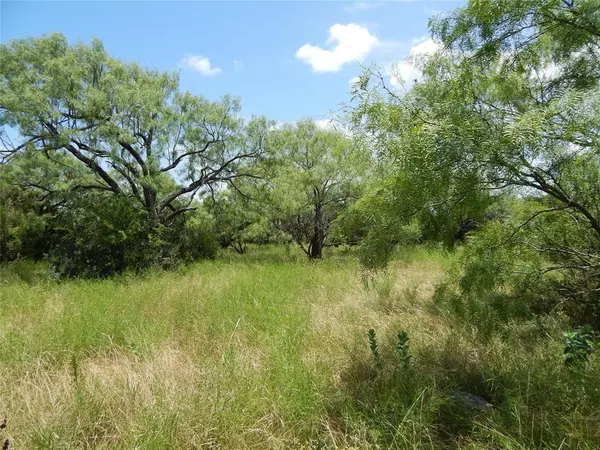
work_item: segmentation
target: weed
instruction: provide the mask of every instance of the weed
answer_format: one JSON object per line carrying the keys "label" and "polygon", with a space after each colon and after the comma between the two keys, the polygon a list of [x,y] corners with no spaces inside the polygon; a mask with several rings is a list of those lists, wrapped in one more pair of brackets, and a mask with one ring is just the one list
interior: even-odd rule
{"label": "weed", "polygon": [[70,361],[70,366],[73,382],[76,386],[79,382],[79,379],[80,371],[78,359],[76,354],[74,352],[71,354]]}
{"label": "weed", "polygon": [[376,333],[374,329],[369,329],[368,333],[368,337],[370,348],[376,367],[381,368],[382,364],[382,359],[379,351],[377,342]]}
{"label": "weed", "polygon": [[564,351],[564,362],[567,367],[576,369],[586,366],[589,362],[589,358],[595,351],[595,336],[592,327],[588,325],[581,326],[572,331],[564,333],[566,343]]}
{"label": "weed", "polygon": [[397,334],[396,352],[400,360],[401,367],[405,369],[409,367],[412,356],[409,352],[409,348],[408,344],[409,338],[407,331],[403,331]]}

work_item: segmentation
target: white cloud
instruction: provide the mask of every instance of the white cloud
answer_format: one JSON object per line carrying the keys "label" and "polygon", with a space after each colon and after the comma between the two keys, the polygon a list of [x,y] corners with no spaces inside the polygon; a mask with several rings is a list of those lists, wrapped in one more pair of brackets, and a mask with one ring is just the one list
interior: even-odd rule
{"label": "white cloud", "polygon": [[361,79],[357,76],[355,76],[348,80],[348,87],[351,88]]}
{"label": "white cloud", "polygon": [[317,127],[323,130],[328,131],[335,131],[343,134],[348,137],[352,137],[352,132],[348,125],[341,122],[333,117],[329,117],[324,119],[314,120]]}
{"label": "white cloud", "polygon": [[402,51],[410,47],[411,43],[406,41],[398,40],[384,40],[379,43],[377,50],[378,52],[384,54],[397,54]]}
{"label": "white cloud", "polygon": [[233,61],[234,69],[237,73],[238,72],[244,68],[244,64],[243,62],[239,60],[234,58]]}
{"label": "white cloud", "polygon": [[356,24],[351,23],[346,25],[340,24],[335,24],[329,28],[329,37],[325,45],[337,44],[330,49],[324,49],[308,43],[299,48],[296,54],[296,58],[308,64],[310,64],[314,72],[338,72],[344,64],[361,59],[368,55],[368,53],[379,45],[379,40],[365,28]]}
{"label": "white cloud", "polygon": [[429,39],[429,34],[424,34],[426,35],[419,36],[412,39],[411,40],[410,42],[413,44],[420,44]]}
{"label": "white cloud", "polygon": [[[334,124],[333,119],[329,118],[321,119],[312,118],[312,119],[317,127],[324,130],[334,130]],[[297,122],[296,120],[287,121],[283,121],[277,120],[270,128],[271,131],[282,130],[286,126],[296,126]]]}
{"label": "white cloud", "polygon": [[181,59],[180,64],[181,67],[188,68],[192,69],[198,72],[204,76],[213,76],[219,74],[222,70],[218,67],[213,67],[208,57],[203,56],[199,55],[187,55]]}
{"label": "white cloud", "polygon": [[[321,115],[321,116],[306,117],[300,120],[311,119],[315,124],[318,129],[329,131],[336,131],[344,134],[347,136],[351,136],[351,131],[348,126],[331,116],[325,116]],[[287,126],[295,127],[299,120],[294,120],[283,121],[277,120],[269,128],[270,131],[278,131],[282,130]],[[322,119],[318,119],[317,117],[326,117]]]}
{"label": "white cloud", "polygon": [[399,62],[391,64],[388,70],[390,74],[390,83],[396,87],[403,86],[408,89],[414,84],[414,80],[419,78],[422,74],[419,67],[420,57],[432,55],[442,48],[441,42],[429,38],[411,47],[408,56],[403,60]]}
{"label": "white cloud", "polygon": [[334,129],[334,125],[332,120],[330,119],[324,119],[320,120],[316,120],[315,123],[318,128],[326,130],[332,130]]}
{"label": "white cloud", "polygon": [[537,71],[537,75],[539,79],[546,82],[555,79],[561,75],[563,71],[562,67],[552,62],[551,63]]}
{"label": "white cloud", "polygon": [[440,42],[431,38],[429,38],[420,42],[416,45],[412,47],[410,51],[410,55],[422,54],[429,55],[433,54],[439,50],[442,46]]}

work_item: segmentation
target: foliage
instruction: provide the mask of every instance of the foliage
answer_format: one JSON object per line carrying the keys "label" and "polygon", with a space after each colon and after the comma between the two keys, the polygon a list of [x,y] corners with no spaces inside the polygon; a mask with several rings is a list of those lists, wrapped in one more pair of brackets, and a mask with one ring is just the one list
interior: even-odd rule
{"label": "foliage", "polygon": [[252,243],[256,244],[279,243],[286,241],[281,231],[276,228],[272,214],[268,195],[265,191],[265,183],[261,180],[253,180],[241,183],[237,183],[235,187],[215,194],[207,204],[215,219],[217,236],[221,246],[225,248],[231,246],[240,254],[245,253],[248,245]]}
{"label": "foliage", "polygon": [[115,273],[122,273],[125,269],[140,270],[155,263],[158,265],[161,253],[160,237],[149,230],[144,211],[136,208],[120,197],[90,191],[76,197],[68,203],[55,222],[54,244],[51,248],[49,257],[56,273],[62,276],[82,276],[91,277],[104,276]]}
{"label": "foliage", "polygon": [[[3,171],[10,173],[10,186],[26,190],[22,194],[36,203],[35,207],[28,206],[26,201],[13,199],[2,219],[3,258],[10,259],[29,253],[23,248],[23,234],[41,232],[43,222],[23,218],[34,208],[60,217],[60,230],[54,230],[65,247],[51,250],[58,257],[61,272],[71,273],[71,267],[92,264],[91,268],[74,271],[80,274],[119,272],[128,267],[135,269],[151,260],[169,260],[178,254],[176,245],[165,254],[165,244],[181,227],[181,216],[196,209],[192,204],[196,197],[217,186],[250,175],[251,167],[263,151],[263,143],[271,122],[263,118],[254,118],[246,122],[238,118],[239,100],[226,96],[216,103],[178,90],[177,76],[143,69],[135,64],[124,63],[109,56],[98,41],[70,46],[62,35],[54,34],[36,39],[15,40],[0,47],[0,80]],[[86,211],[92,204],[91,198],[99,199],[98,207],[115,208],[115,211]],[[75,227],[93,227],[98,221],[99,229]],[[35,239],[26,237],[35,246]]]}
{"label": "foliage", "polygon": [[443,283],[437,287],[436,299],[439,308],[450,310],[458,318],[475,325],[483,336],[489,336],[513,321],[522,322],[533,318],[559,314],[569,319],[572,324],[590,323],[596,321],[598,316],[597,300],[593,292],[573,297],[569,295],[568,287],[584,290],[586,286],[593,286],[594,278],[586,279],[584,272],[570,270],[568,260],[550,260],[541,249],[543,244],[560,241],[564,247],[576,251],[580,244],[586,245],[585,241],[578,241],[578,234],[569,229],[574,225],[567,217],[559,215],[539,214],[532,218],[537,212],[546,210],[548,206],[536,199],[512,199],[502,205],[503,213],[495,220],[487,222],[478,232],[470,236]]}
{"label": "foliage", "polygon": [[[252,120],[245,128],[236,115],[240,108],[238,100],[226,97],[217,102],[210,102],[200,97],[178,92],[178,80],[174,75],[145,70],[134,64],[125,64],[107,55],[99,41],[93,41],[90,46],[81,45],[69,46],[63,35],[56,34],[37,39],[17,40],[1,47],[2,67],[2,107],[1,124],[16,128],[23,141],[9,149],[12,153],[26,150],[53,155],[68,155],[72,164],[86,169],[94,178],[88,185],[73,179],[72,188],[102,190],[124,196],[145,209],[151,218],[167,222],[187,209],[176,201],[209,185],[236,178],[243,165],[262,151],[262,140],[269,123],[263,119]],[[181,170],[181,183],[165,188],[165,175]]]}
{"label": "foliage", "polygon": [[[597,0],[472,0],[464,7],[429,22],[438,53],[413,59],[421,74],[410,89],[398,89],[397,78],[368,68],[353,88],[352,130],[323,129],[310,119],[279,127],[265,118],[240,119],[240,101],[228,96],[214,102],[179,90],[177,76],[148,70],[111,58],[99,43],[69,45],[61,34],[0,45],[0,237],[2,329],[0,347],[0,410],[11,410],[17,447],[187,448],[200,446],[238,448],[599,448],[600,360],[592,358],[600,325],[600,14]],[[329,260],[309,265],[297,247],[261,246],[292,241],[310,258],[322,258],[324,246],[361,244],[356,252],[332,248]],[[56,280],[46,273],[49,261],[57,275],[95,278],[122,274],[109,280]],[[219,259],[178,267],[180,263],[215,257],[219,243],[228,248]],[[372,324],[365,348],[364,321]],[[179,268],[169,272],[147,271],[153,267]],[[468,405],[474,401],[486,405],[485,411]]]}
{"label": "foliage", "polygon": [[[396,335],[397,339],[395,349],[396,355],[399,359],[400,365],[403,369],[407,369],[409,367],[412,356],[409,352],[409,348],[408,344],[409,338],[407,331],[403,331]],[[367,334],[370,348],[373,359],[377,368],[381,369],[383,362],[378,343],[376,333],[374,329],[369,329]]]}
{"label": "foliage", "polygon": [[[600,109],[598,9],[590,2],[530,1],[476,1],[446,17],[432,21],[432,32],[445,49],[418,62],[424,76],[405,94],[389,85],[385,76],[368,69],[354,89],[354,126],[378,151],[388,180],[372,204],[376,212],[371,233],[378,229],[398,229],[416,219],[422,239],[433,238],[451,242],[487,227],[473,247],[460,289],[488,299],[525,296],[533,302],[560,305],[579,324],[590,314],[598,327],[600,276],[600,147],[598,137]],[[379,239],[364,239],[365,253],[374,254],[377,265],[383,265],[391,253],[389,247],[403,241],[381,234]],[[507,198],[514,199],[508,210],[497,209]]]}
{"label": "foliage", "polygon": [[153,266],[166,268],[175,266],[181,261],[189,261],[214,256],[217,249],[212,218],[199,212],[195,212],[179,220],[169,227],[161,226],[151,226],[146,211],[130,203],[121,197],[92,191],[88,191],[72,198],[69,202],[65,203],[58,214],[53,218],[48,256],[52,264],[54,273],[60,276],[100,277],[122,273],[127,270],[137,272]]}
{"label": "foliage", "polygon": [[23,154],[13,155],[9,163],[0,165],[0,253],[0,262],[12,261],[21,258],[31,258],[37,261],[46,256],[52,241],[53,227],[52,223],[63,202],[60,191],[65,179],[69,177],[79,177],[84,178],[84,174],[76,171],[63,170],[63,166],[67,161],[60,159],[54,164],[42,155],[25,152]]}
{"label": "foliage", "polygon": [[271,181],[274,212],[278,227],[289,235],[310,258],[320,258],[334,220],[340,216],[359,195],[361,187],[361,179],[366,172],[368,161],[359,147],[349,138],[339,131],[319,129],[315,123],[307,120],[298,122],[295,126],[285,125],[282,130],[274,132],[270,141],[271,151],[275,158],[276,171]]}
{"label": "foliage", "polygon": [[399,333],[398,332],[397,337],[396,351],[400,360],[401,366],[405,369],[409,367],[412,356],[409,352],[409,348],[408,344],[409,338],[407,331],[403,331]]}
{"label": "foliage", "polygon": [[526,63],[524,69],[528,63],[533,62],[540,66],[550,60],[565,70],[563,81],[570,80],[582,88],[596,84],[599,76],[596,50],[591,43],[600,37],[600,14],[596,0],[580,0],[576,1],[564,0],[480,0],[469,2],[467,7],[455,9],[448,17],[430,21],[432,31],[445,42],[466,53],[473,53],[478,61],[492,62],[503,56],[507,65]]}
{"label": "foliage", "polygon": [[45,214],[41,214],[27,195],[17,189],[3,188],[0,192],[0,262],[12,261],[22,257],[26,257],[38,260],[42,258],[47,251],[47,244],[45,237],[47,218]]}
{"label": "foliage", "polygon": [[589,363],[589,358],[595,351],[595,336],[592,327],[588,325],[579,327],[572,331],[563,333],[566,341],[564,353],[565,357],[565,365],[569,367],[579,368]]}
{"label": "foliage", "polygon": [[380,368],[382,364],[382,360],[379,351],[377,340],[376,333],[374,329],[369,329],[368,334],[369,346],[376,366]]}
{"label": "foliage", "polygon": [[183,221],[179,225],[171,239],[169,245],[178,248],[180,259],[187,262],[195,261],[199,259],[212,258],[216,256],[218,245],[215,227],[215,218],[199,207],[197,209],[184,217]]}

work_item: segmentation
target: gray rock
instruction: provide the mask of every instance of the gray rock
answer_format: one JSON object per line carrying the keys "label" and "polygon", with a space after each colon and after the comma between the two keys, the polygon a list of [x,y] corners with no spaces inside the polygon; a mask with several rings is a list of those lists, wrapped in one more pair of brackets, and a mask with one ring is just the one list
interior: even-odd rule
{"label": "gray rock", "polygon": [[483,398],[474,394],[462,391],[451,391],[451,395],[454,399],[466,404],[471,407],[482,411],[486,411],[493,407],[493,405]]}

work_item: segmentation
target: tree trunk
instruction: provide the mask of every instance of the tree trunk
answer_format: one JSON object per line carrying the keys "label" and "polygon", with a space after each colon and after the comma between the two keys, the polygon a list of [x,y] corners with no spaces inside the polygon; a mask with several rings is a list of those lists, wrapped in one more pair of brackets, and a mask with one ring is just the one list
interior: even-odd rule
{"label": "tree trunk", "polygon": [[147,186],[142,186],[143,192],[144,197],[145,207],[152,221],[159,222],[159,215],[156,207],[157,205],[156,203],[157,193],[155,189],[151,187]]}
{"label": "tree trunk", "polygon": [[246,252],[246,248],[247,248],[246,244],[241,242],[235,243],[237,242],[233,242],[232,245],[238,254],[243,254]]}
{"label": "tree trunk", "polygon": [[314,228],[314,232],[309,247],[309,258],[314,259],[322,259],[322,252],[325,236],[323,220],[323,210],[320,202],[315,205]]}

